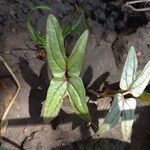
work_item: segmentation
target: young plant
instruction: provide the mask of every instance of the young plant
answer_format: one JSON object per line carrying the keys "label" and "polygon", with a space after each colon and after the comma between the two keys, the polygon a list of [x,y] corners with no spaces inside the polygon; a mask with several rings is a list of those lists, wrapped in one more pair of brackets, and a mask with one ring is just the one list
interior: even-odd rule
{"label": "young plant", "polygon": [[80,37],[72,51],[72,52],[68,59],[65,54],[64,42],[64,38],[63,38],[61,29],[57,20],[53,15],[49,15],[47,22],[46,44],[46,48],[48,63],[49,69],[51,70],[53,77],[50,83],[50,85],[48,89],[46,100],[44,104],[44,108],[43,117],[45,123],[49,122],[57,116],[60,110],[63,103],[64,98],[68,95],[73,110],[78,116],[87,121],[90,121],[91,119],[87,105],[86,100],[85,89],[82,81],[80,77],[79,77],[81,70],[84,57],[85,53],[85,49],[88,37],[88,31],[86,30]]}
{"label": "young plant", "polygon": [[52,10],[47,6],[43,5],[38,5],[40,6],[37,6],[31,9],[27,17],[27,28],[28,34],[31,40],[36,44],[44,48],[45,48],[46,44],[46,41],[45,36],[42,36],[36,32],[33,26],[32,19],[31,17],[33,12],[37,11],[38,10],[48,11]]}
{"label": "young plant", "polygon": [[133,123],[135,118],[135,109],[137,104],[136,101],[137,98],[146,99],[148,99],[148,93],[144,93],[144,95],[142,95],[146,87],[150,80],[150,61],[147,63],[143,70],[139,73],[137,73],[137,69],[138,65],[137,57],[133,46],[132,46],[129,51],[124,67],[120,82],[120,85],[119,85],[122,91],[121,92],[116,94],[114,97],[111,108],[110,109],[103,123],[100,127],[98,133],[103,133],[108,131],[115,126],[118,122],[121,117],[121,126],[123,138],[124,140],[128,140],[131,134],[132,128]]}
{"label": "young plant", "polygon": [[[46,11],[50,11],[52,9],[45,5],[38,5],[40,6],[33,7],[30,11],[27,17],[27,28],[28,34],[30,38],[33,42],[39,46],[42,46],[40,47],[45,48],[46,44],[46,37],[41,35],[37,33],[33,26],[32,19],[31,17],[34,12],[38,10]],[[81,12],[77,18],[79,19],[75,19],[73,22],[72,20],[68,23],[65,25],[64,26],[62,31],[63,37],[64,38],[65,38],[69,35],[73,33],[76,33],[81,34],[83,30],[87,29],[88,27],[86,23],[86,25],[82,25],[82,22],[84,18],[84,14],[82,13]]]}
{"label": "young plant", "polygon": [[74,13],[71,14],[71,17],[64,26],[63,30],[63,34],[64,38],[73,33],[75,35],[79,36],[81,33],[87,29],[90,29],[90,24],[89,20],[85,17],[85,6],[84,1],[79,1],[81,2],[75,1],[71,3],[73,4],[71,5],[73,5],[75,9]]}

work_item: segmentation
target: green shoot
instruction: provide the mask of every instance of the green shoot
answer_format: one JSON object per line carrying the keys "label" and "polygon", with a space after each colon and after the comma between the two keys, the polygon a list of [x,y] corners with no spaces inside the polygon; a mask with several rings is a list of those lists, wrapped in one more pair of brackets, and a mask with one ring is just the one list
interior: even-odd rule
{"label": "green shoot", "polygon": [[[145,92],[144,91],[146,87],[150,80],[150,61],[146,64],[143,70],[137,76],[137,71],[138,63],[136,54],[133,46],[132,46],[129,51],[124,67],[120,82],[120,88],[124,91],[123,93],[119,93],[115,95],[112,105],[109,112],[106,117],[103,123],[100,127],[98,133],[103,133],[108,131],[115,126],[118,122],[121,117],[121,124],[122,134],[125,141],[127,141],[128,140],[130,136],[132,131],[132,126],[135,118],[134,111],[135,113],[136,103],[136,99],[139,98],[142,100],[150,102],[150,94]],[[126,98],[126,94],[127,95],[131,94],[130,98]]]}
{"label": "green shoot", "polygon": [[[32,19],[32,17],[31,17],[34,12],[38,10],[49,11],[52,9],[47,6],[41,5],[39,6],[37,6],[32,9],[31,10],[28,15],[27,18],[27,26],[28,34],[31,40],[36,44],[44,48],[45,48],[46,44],[46,36],[42,36],[36,32],[33,26]],[[63,33],[63,38],[65,38],[69,35],[73,33],[77,33],[79,35],[85,30],[89,27],[86,25],[82,25],[82,21],[84,18],[84,14],[82,13],[78,15],[80,16],[76,18],[79,18],[74,20],[72,24],[71,22],[67,24],[63,27],[62,35]]]}
{"label": "green shoot", "polygon": [[50,83],[50,85],[48,89],[46,100],[44,106],[43,118],[45,123],[49,122],[57,116],[60,110],[63,103],[64,97],[68,96],[73,110],[79,117],[87,121],[91,121],[91,119],[87,105],[86,100],[85,89],[83,85],[83,83],[80,77],[78,76],[80,75],[84,57],[85,53],[85,49],[87,41],[88,35],[88,31],[86,30],[81,36],[74,47],[71,55],[67,59],[65,52],[64,44],[64,40],[61,29],[57,20],[53,15],[49,15],[47,22],[46,44],[46,49],[49,69],[51,70],[53,77]]}

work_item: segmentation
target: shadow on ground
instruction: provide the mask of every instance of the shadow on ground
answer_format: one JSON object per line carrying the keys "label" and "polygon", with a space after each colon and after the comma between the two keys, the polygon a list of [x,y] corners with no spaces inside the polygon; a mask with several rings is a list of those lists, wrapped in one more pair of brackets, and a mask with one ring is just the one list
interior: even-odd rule
{"label": "shadow on ground", "polygon": [[[19,59],[19,65],[21,72],[22,75],[27,84],[30,86],[29,99],[29,106],[30,121],[25,120],[24,119],[21,121],[26,122],[27,121],[30,125],[30,122],[31,120],[31,123],[33,119],[36,124],[38,120],[40,123],[40,119],[42,107],[42,102],[46,99],[46,95],[49,84],[50,81],[49,81],[47,69],[47,65],[45,62],[43,65],[40,72],[40,75],[35,74],[31,68],[28,62],[25,58],[21,57]],[[91,82],[93,74],[93,70],[91,66],[90,65],[84,73],[82,78],[86,89],[87,89],[87,95],[94,101],[96,101],[97,97],[96,95],[93,95],[88,92],[90,90],[97,91],[105,81],[109,75],[109,72],[107,72],[101,75],[89,86],[90,81]],[[81,121],[77,121],[79,120],[77,116],[73,114],[71,115],[66,114],[64,110],[63,112],[62,108],[59,114],[51,123],[51,124],[54,130],[55,129],[57,128],[59,124],[73,121],[73,129],[74,129],[82,124],[84,126],[85,126],[85,122],[80,120]],[[95,104],[88,104],[89,106],[90,112],[92,112],[91,116],[92,114],[94,117],[96,113],[97,107]],[[95,116],[93,122],[98,126],[98,116],[96,118]]]}
{"label": "shadow on ground", "polygon": [[[150,146],[150,124],[149,120],[150,108],[149,106],[141,106],[136,108],[136,113],[138,117],[135,122],[133,127],[133,131],[131,139],[131,144],[112,139],[92,139],[90,133],[88,126],[87,128],[87,123],[86,123],[78,118],[74,113],[70,114],[66,114],[62,109],[60,113],[51,123],[53,129],[56,129],[58,125],[62,125],[63,124],[72,122],[73,126],[73,129],[77,127],[80,127],[80,131],[82,136],[84,137],[86,132],[87,138],[87,139],[83,138],[86,140],[77,141],[67,145],[62,145],[56,148],[54,148],[54,150],[65,149],[63,150],[68,149],[72,150],[77,149],[82,150],[82,149],[86,150],[90,149],[95,150],[99,149],[106,150],[114,149],[115,150],[126,150],[130,149],[139,150],[148,150]],[[9,126],[24,126],[28,125],[33,126],[40,125],[38,124],[44,125],[42,118],[40,117],[42,108],[42,104],[43,100],[45,100],[47,90],[49,83],[49,81],[47,73],[47,67],[46,63],[42,66],[39,77],[36,75],[31,68],[28,63],[24,58],[20,58],[20,62],[19,66],[24,79],[28,84],[31,87],[29,97],[29,109],[30,117],[28,118],[19,118],[10,119],[8,120],[9,124]],[[100,87],[105,81],[109,75],[109,73],[107,72],[103,74],[98,78],[95,80],[91,86],[88,86],[90,82],[92,79],[92,68],[89,66],[85,72],[82,79],[86,88],[87,89],[98,90]],[[89,104],[90,111],[92,115],[92,118],[94,118],[94,121],[99,119],[100,118],[104,118],[106,113],[109,111],[107,110],[96,111],[96,107],[98,107],[94,104]],[[2,140],[7,143],[14,146],[15,147],[23,150],[23,148],[19,145],[12,141],[7,138],[3,137]],[[107,86],[111,87],[112,86],[108,84]],[[94,109],[94,114],[93,112]]]}
{"label": "shadow on ground", "polygon": [[[90,149],[93,145],[93,149],[92,150],[102,149],[103,150],[109,150],[110,148],[116,150],[122,150],[120,149],[127,150],[149,150],[150,144],[150,122],[147,120],[149,120],[148,115],[150,112],[150,107],[148,106],[144,106],[142,107],[138,107],[136,110],[136,114],[140,115],[139,116],[135,122],[133,128],[133,132],[131,138],[131,144],[125,143],[117,140],[111,139],[105,139],[101,138],[96,140],[89,137],[91,136],[89,135],[86,140],[77,141],[73,143],[66,145],[61,146],[56,148],[53,149],[55,150],[64,149],[76,149],[76,148],[80,150],[85,149],[83,150]],[[35,126],[40,124],[44,125],[42,118],[34,119],[34,120],[31,118],[23,118],[19,119],[9,119],[9,126],[23,126],[28,125]],[[62,122],[59,122],[60,125],[63,124],[73,121],[72,116],[73,118],[74,114],[67,114],[67,115],[63,121],[61,120]],[[17,148],[21,147],[14,142],[4,137],[3,136],[3,141],[8,143],[13,146]],[[85,132],[89,132],[88,127],[80,124],[81,129],[80,130],[81,133],[84,137],[85,133]],[[109,110],[104,110],[103,112],[99,111],[98,113],[102,114]],[[78,120],[81,124],[83,122],[78,118]],[[103,118],[106,116],[98,116]]]}
{"label": "shadow on ground", "polygon": [[45,100],[47,91],[49,84],[49,80],[47,70],[47,65],[48,64],[44,63],[41,69],[40,74],[39,76],[33,72],[33,71],[29,65],[27,60],[22,57],[20,57],[19,60],[20,63],[19,64],[20,70],[24,79],[26,82],[31,88],[30,87],[29,98],[29,113],[31,118],[35,119],[39,117],[40,117],[42,108],[42,102]]}
{"label": "shadow on ground", "polygon": [[77,141],[73,143],[66,145],[54,148],[52,149],[55,150],[61,150],[59,149],[64,150],[126,150],[129,145],[128,143],[117,140],[104,138],[105,139],[101,138],[103,139],[96,139],[88,138],[85,140]]}

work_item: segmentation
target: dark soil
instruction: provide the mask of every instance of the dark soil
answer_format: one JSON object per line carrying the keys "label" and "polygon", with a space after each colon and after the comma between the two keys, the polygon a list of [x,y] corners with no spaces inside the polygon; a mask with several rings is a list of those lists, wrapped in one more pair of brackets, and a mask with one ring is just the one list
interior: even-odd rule
{"label": "dark soil", "polygon": [[[98,90],[106,87],[115,88],[120,78],[123,64],[130,46],[133,45],[136,49],[137,53],[141,51],[142,55],[139,59],[139,67],[142,68],[150,59],[150,12],[145,12],[141,13],[132,11],[126,8],[124,0],[114,1],[116,0],[86,0],[82,1],[74,0],[28,0],[24,1],[16,0],[0,0],[0,53],[7,61],[20,81],[21,86],[21,90],[7,118],[9,121],[5,134],[2,141],[2,146],[14,150],[20,149],[23,150],[57,150],[61,149],[66,150],[70,149],[71,150],[108,150],[112,149],[117,150],[149,150],[150,144],[150,121],[149,117],[150,111],[150,107],[143,103],[138,102],[138,107],[136,111],[137,118],[134,124],[131,139],[128,143],[123,142],[119,124],[110,132],[98,138],[94,133],[95,129],[87,126],[87,123],[79,119],[71,110],[68,101],[65,101],[62,109],[57,118],[53,120],[50,124],[46,125],[42,122],[41,115],[42,107],[42,103],[45,99],[47,90],[51,76],[49,71],[47,69],[47,62],[41,60],[37,58],[37,48],[29,38],[26,31],[26,16],[32,7],[43,4],[49,5],[52,11],[46,13],[39,11],[33,15],[33,21],[37,32],[45,34],[46,19],[49,13],[56,15],[63,27],[63,23],[72,20],[72,15],[76,10],[74,5],[75,3],[83,8],[85,17],[90,23],[90,35],[86,51],[85,61],[81,75],[83,79],[86,89]],[[93,96],[87,93],[87,100],[89,100],[89,106],[93,120],[97,124],[102,122],[110,106],[111,98],[105,98],[97,99]],[[71,35],[66,41],[67,48],[70,49],[75,43]]]}

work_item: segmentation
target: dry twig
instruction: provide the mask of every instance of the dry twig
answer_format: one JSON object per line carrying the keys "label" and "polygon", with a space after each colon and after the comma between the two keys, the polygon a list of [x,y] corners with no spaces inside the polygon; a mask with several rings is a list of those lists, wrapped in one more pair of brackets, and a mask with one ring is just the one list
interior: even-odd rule
{"label": "dry twig", "polygon": [[13,98],[5,111],[1,120],[0,127],[1,127],[0,132],[0,136],[5,132],[7,121],[6,123],[5,119],[8,113],[16,98],[17,97],[20,90],[20,86],[21,87],[19,82],[16,76],[13,72],[9,65],[7,63],[3,58],[3,57],[0,56],[0,60],[5,66],[13,78],[16,83],[16,84],[18,88]]}
{"label": "dry twig", "polygon": [[142,3],[148,4],[146,3],[150,2],[150,0],[138,0],[136,1],[132,1],[126,2],[126,6],[133,10],[133,11],[142,12],[146,11],[150,11],[150,7],[140,8],[136,8],[133,6],[131,5],[135,4]]}

